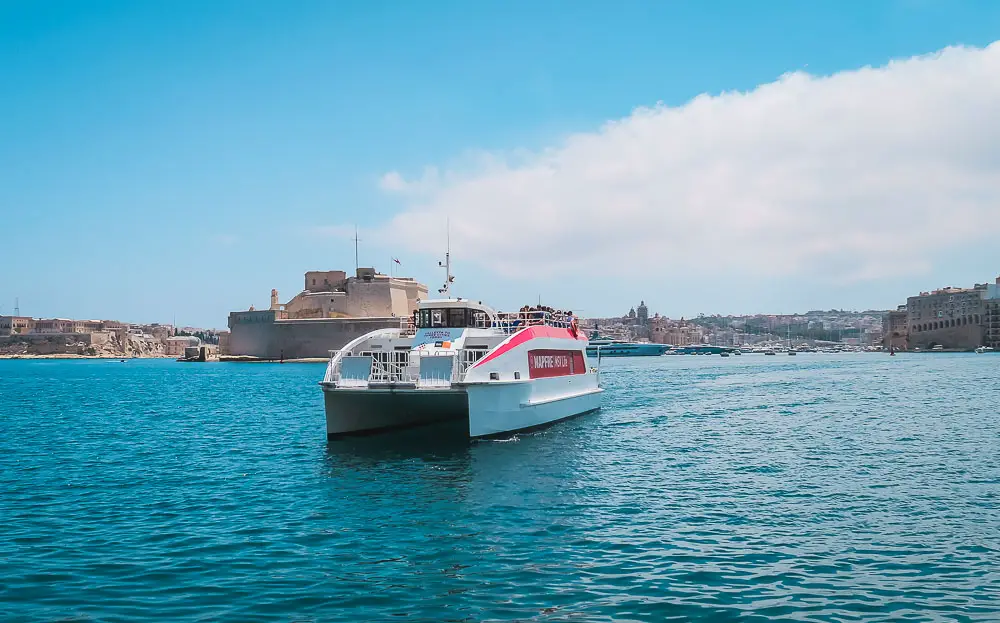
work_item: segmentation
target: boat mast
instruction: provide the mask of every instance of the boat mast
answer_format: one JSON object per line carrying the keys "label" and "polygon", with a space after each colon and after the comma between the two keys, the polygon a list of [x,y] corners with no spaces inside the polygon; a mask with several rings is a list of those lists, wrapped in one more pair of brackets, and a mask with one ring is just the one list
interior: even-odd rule
{"label": "boat mast", "polygon": [[445,260],[443,263],[439,261],[439,266],[444,267],[446,272],[446,279],[443,287],[438,291],[447,298],[450,296],[450,285],[453,280],[450,270],[450,219],[449,221],[446,236],[446,253]]}

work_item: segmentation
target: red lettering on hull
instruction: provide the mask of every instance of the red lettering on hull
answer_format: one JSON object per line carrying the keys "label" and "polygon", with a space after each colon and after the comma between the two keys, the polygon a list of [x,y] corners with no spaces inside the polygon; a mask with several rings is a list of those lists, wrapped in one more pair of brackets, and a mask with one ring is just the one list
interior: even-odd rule
{"label": "red lettering on hull", "polygon": [[546,378],[582,374],[586,374],[586,365],[582,351],[559,350],[549,349],[541,349],[528,351],[529,378]]}

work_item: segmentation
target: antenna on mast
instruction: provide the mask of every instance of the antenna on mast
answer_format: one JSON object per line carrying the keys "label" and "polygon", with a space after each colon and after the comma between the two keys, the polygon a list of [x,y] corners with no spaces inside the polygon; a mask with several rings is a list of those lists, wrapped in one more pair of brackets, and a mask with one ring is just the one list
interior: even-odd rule
{"label": "antenna on mast", "polygon": [[15,301],[14,316],[20,316],[19,302],[19,298],[15,298]]}
{"label": "antenna on mast", "polygon": [[450,286],[454,279],[450,270],[450,218],[447,222],[446,243],[446,254],[444,262],[439,261],[439,266],[444,267],[446,272],[446,279],[443,287],[439,289],[439,293],[444,295],[447,298],[450,294]]}

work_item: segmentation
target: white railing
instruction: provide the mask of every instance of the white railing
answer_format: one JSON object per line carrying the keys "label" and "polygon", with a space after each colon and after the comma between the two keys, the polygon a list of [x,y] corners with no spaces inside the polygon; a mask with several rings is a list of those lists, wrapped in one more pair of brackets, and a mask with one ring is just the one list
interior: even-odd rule
{"label": "white railing", "polygon": [[496,321],[493,326],[506,334],[512,334],[528,326],[544,325],[563,328],[570,328],[572,319],[567,314],[555,313],[544,311],[522,311],[513,313],[503,312],[498,312]]}
{"label": "white railing", "polygon": [[338,350],[329,351],[330,357],[325,374],[324,375],[323,383],[337,383],[340,379],[341,354],[348,355],[351,353]]}
{"label": "white railing", "polygon": [[361,351],[360,356],[372,356],[371,374],[369,378],[369,383],[403,383],[415,381],[411,377],[416,376],[411,372],[409,350],[401,351],[391,350],[393,351]]}
{"label": "white railing", "polygon": [[[358,351],[358,356],[372,356],[371,369],[368,384],[392,384],[434,386],[445,386],[463,381],[470,368],[489,352],[490,348],[472,348],[468,349],[453,349],[447,356],[455,356],[455,362],[451,369],[450,378],[420,379],[420,355],[409,351]],[[331,356],[323,382],[341,386],[341,371],[342,357],[355,354],[348,351],[330,351]]]}
{"label": "white railing", "polygon": [[487,348],[478,349],[469,348],[458,350],[457,366],[455,368],[456,381],[464,380],[466,374],[470,368],[487,354],[491,350]]}

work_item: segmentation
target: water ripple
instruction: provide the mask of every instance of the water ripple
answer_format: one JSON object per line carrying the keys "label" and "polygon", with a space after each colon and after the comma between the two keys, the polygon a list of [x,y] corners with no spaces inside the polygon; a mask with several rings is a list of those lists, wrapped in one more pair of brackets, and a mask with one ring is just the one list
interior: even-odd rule
{"label": "water ripple", "polygon": [[487,442],[450,439],[431,429],[328,443],[324,437],[319,366],[207,364],[1,361],[0,377],[0,619],[23,621],[126,621],[138,619],[256,621],[763,621],[1000,620],[1000,440],[998,356],[934,355],[803,355],[790,362],[779,358],[670,357],[604,361],[606,397],[604,410],[536,433]]}

